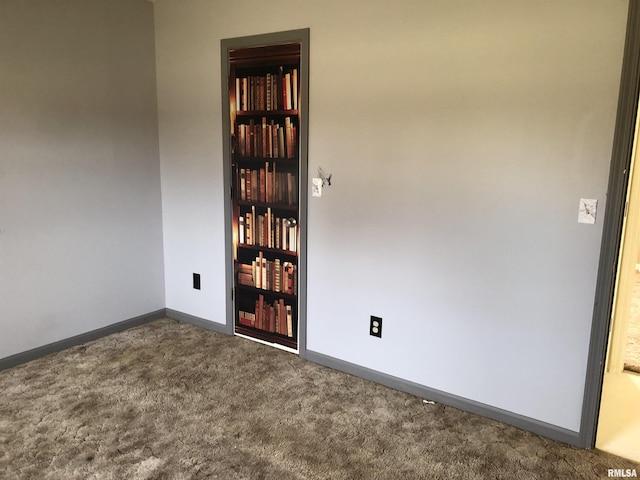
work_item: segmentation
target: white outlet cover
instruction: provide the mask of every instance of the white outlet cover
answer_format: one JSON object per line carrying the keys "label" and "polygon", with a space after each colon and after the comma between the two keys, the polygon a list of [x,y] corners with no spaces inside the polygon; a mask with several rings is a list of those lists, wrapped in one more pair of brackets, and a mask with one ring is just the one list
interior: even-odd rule
{"label": "white outlet cover", "polygon": [[323,182],[321,178],[313,178],[312,181],[312,196],[315,197],[321,197],[322,193],[322,190]]}
{"label": "white outlet cover", "polygon": [[585,199],[581,198],[579,205],[578,219],[578,223],[591,224],[595,224],[596,219],[597,203],[597,199]]}

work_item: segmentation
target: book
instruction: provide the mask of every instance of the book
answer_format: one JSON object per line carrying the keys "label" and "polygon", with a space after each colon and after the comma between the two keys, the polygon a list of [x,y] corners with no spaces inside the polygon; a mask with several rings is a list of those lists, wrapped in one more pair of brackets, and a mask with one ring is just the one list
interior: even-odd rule
{"label": "book", "polygon": [[264,297],[261,293],[258,297],[257,301],[256,310],[256,322],[257,328],[264,329],[265,324],[264,321]]}
{"label": "book", "polygon": [[256,288],[263,288],[263,281],[262,268],[263,254],[260,250],[258,257],[256,259],[256,279],[255,284],[256,282]]}
{"label": "book", "polygon": [[272,122],[272,147],[273,149],[272,154],[272,158],[278,158],[279,156],[279,149],[278,128],[279,130],[278,125],[273,123],[273,119]]}
{"label": "book", "polygon": [[274,264],[274,291],[277,292],[281,292],[281,269],[282,271],[281,263],[280,259],[275,259]]}
{"label": "book", "polygon": [[257,169],[253,169],[252,171],[251,169],[251,200],[255,201],[259,201],[259,186],[258,179],[259,175]]}
{"label": "book", "polygon": [[278,127],[278,157],[281,158],[285,158],[286,155],[285,148],[284,130],[282,127]]}
{"label": "book", "polygon": [[289,337],[293,337],[293,314],[291,305],[286,305],[286,314],[287,336]]}
{"label": "book", "polygon": [[258,273],[257,266],[257,262],[258,261],[254,260],[252,262],[251,268],[252,266],[252,277],[253,281],[252,286],[256,288],[257,288],[257,271]]}
{"label": "book", "polygon": [[295,225],[294,226],[290,226],[288,229],[289,233],[288,245],[288,249],[293,252],[297,252],[297,229]]}
{"label": "book", "polygon": [[243,311],[241,309],[238,313],[238,322],[242,325],[253,327],[255,327],[255,313]]}
{"label": "book", "polygon": [[238,229],[238,239],[239,243],[244,244],[246,243],[245,234],[245,220],[244,216],[240,215],[238,219],[239,224]]}
{"label": "book", "polygon": [[284,94],[285,106],[284,108],[287,110],[292,110],[292,97],[291,74],[287,72],[284,76],[285,80],[284,81],[285,90]]}
{"label": "book", "polygon": [[257,110],[265,110],[265,90],[266,88],[265,84],[265,80],[266,80],[264,76],[260,76],[258,79],[258,106]]}
{"label": "book", "polygon": [[241,109],[241,91],[240,84],[241,80],[240,77],[236,77],[235,80],[235,92],[234,90],[235,98],[235,105],[236,111],[240,111]]}
{"label": "book", "polygon": [[244,242],[240,242],[240,243],[244,243],[248,245],[252,245],[252,239],[251,224],[250,213],[248,213],[244,215],[244,225],[245,235]]}
{"label": "book", "polygon": [[266,158],[264,157],[268,157],[267,150],[268,145],[267,136],[268,129],[267,128],[267,121],[266,117],[262,117],[261,122],[261,157]]}
{"label": "book", "polygon": [[266,233],[267,239],[266,246],[269,248],[273,248],[272,235],[272,215],[271,208],[269,207],[267,208],[266,221]]}
{"label": "book", "polygon": [[271,195],[272,172],[270,172],[270,162],[265,162],[265,199],[264,201],[268,203],[272,202]]}
{"label": "book", "polygon": [[298,72],[296,67],[292,71],[292,101],[293,103],[292,108],[295,110],[299,109],[298,108]]}
{"label": "book", "polygon": [[258,232],[256,245],[260,246],[264,246],[264,216],[262,215],[258,215],[257,220],[257,232]]}
{"label": "book", "polygon": [[241,103],[241,111],[245,111],[249,108],[247,106],[248,84],[248,78],[243,76],[242,81]]}
{"label": "book", "polygon": [[240,171],[240,181],[239,179],[240,185],[240,189],[239,187],[240,193],[240,199],[242,200],[246,200],[246,180],[245,176],[247,171],[243,168],[241,168]]}
{"label": "book", "polygon": [[238,283],[242,285],[249,286],[253,286],[253,278],[252,274],[240,273],[238,273]]}
{"label": "book", "polygon": [[247,232],[248,236],[247,240],[247,244],[251,245],[255,245],[255,240],[256,236],[255,229],[255,206],[251,206],[251,211],[246,214],[247,216],[245,223],[245,229]]}
{"label": "book", "polygon": [[266,104],[265,106],[267,111],[273,110],[272,106],[271,89],[271,73],[267,73],[265,78],[266,88],[265,96]]}
{"label": "book", "polygon": [[238,153],[241,157],[245,156],[246,141],[245,137],[246,133],[245,124],[237,124],[237,141]]}
{"label": "book", "polygon": [[279,320],[279,333],[283,335],[288,335],[288,332],[286,316],[286,309],[284,299],[280,299],[278,302]]}
{"label": "book", "polygon": [[248,135],[247,156],[251,157],[256,156],[256,148],[255,123],[255,119],[251,119],[248,128]]}
{"label": "book", "polygon": [[291,121],[291,118],[287,116],[285,119],[285,127],[284,132],[285,138],[286,158],[294,158],[293,143],[293,139],[292,137],[293,133]]}

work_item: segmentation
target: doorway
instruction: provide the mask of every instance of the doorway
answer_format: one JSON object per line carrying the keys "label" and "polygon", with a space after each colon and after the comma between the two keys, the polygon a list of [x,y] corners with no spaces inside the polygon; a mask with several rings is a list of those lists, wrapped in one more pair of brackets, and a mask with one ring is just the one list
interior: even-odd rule
{"label": "doorway", "polygon": [[629,174],[626,203],[626,213],[623,222],[610,332],[602,390],[596,440],[596,448],[636,461],[640,462],[640,390],[640,344],[638,340],[640,328],[640,168],[638,154],[638,118],[636,124]]}
{"label": "doorway", "polygon": [[227,325],[234,334],[304,356],[306,347],[306,231],[308,116],[308,82],[309,28],[221,40],[223,119],[223,142],[225,189],[230,195],[225,197],[227,280],[230,292],[227,308]]}

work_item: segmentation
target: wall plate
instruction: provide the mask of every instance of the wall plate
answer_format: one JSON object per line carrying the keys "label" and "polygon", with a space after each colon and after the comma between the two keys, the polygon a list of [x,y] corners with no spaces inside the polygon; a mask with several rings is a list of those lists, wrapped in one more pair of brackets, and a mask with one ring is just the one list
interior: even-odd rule
{"label": "wall plate", "polygon": [[597,199],[587,199],[581,198],[579,205],[578,222],[588,224],[595,224],[596,219],[597,203]]}
{"label": "wall plate", "polygon": [[312,196],[317,197],[321,197],[322,193],[323,181],[321,178],[313,178],[312,181]]}

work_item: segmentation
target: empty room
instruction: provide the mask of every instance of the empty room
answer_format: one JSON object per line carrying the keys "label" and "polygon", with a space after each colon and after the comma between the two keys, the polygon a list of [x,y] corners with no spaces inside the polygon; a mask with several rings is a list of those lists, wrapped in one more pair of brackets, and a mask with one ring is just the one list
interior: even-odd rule
{"label": "empty room", "polygon": [[599,478],[636,476],[640,466],[639,373],[624,368],[623,353],[630,322],[625,320],[640,246],[640,202],[633,184],[640,75],[640,3],[635,0],[461,0],[339,1],[119,0],[0,0],[0,441],[0,478],[183,479]]}

